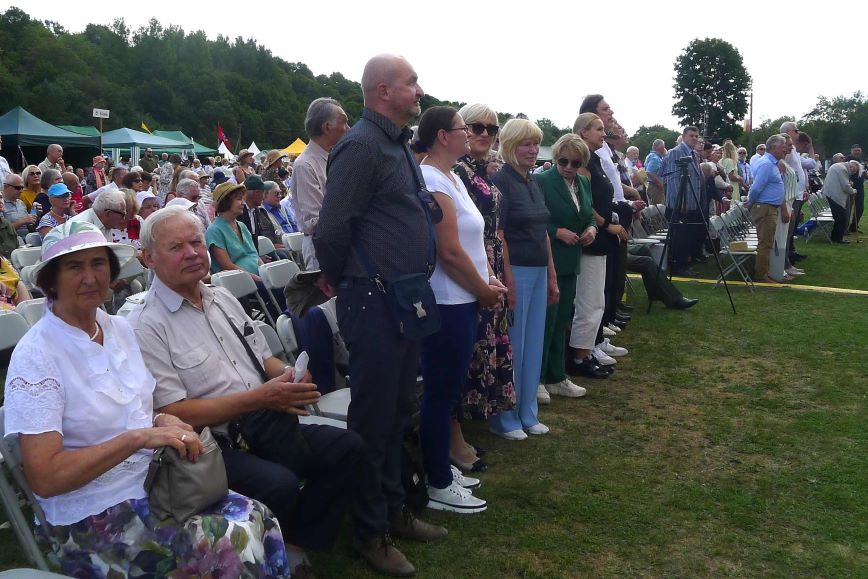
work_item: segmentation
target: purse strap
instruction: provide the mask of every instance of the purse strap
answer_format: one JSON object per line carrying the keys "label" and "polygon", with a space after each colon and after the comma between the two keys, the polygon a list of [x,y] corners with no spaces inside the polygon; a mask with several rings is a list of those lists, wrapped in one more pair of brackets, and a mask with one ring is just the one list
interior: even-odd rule
{"label": "purse strap", "polygon": [[255,354],[245,338],[232,322],[228,315],[216,300],[213,303],[221,312],[225,318],[235,334],[242,344],[252,363],[259,373],[263,383],[267,382],[269,378],[262,364],[259,359]]}

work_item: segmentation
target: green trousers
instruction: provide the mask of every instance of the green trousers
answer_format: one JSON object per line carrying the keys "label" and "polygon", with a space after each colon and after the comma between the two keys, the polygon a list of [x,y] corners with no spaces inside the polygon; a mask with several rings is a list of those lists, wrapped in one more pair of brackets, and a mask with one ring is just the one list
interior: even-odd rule
{"label": "green trousers", "polygon": [[566,338],[565,333],[569,327],[572,319],[576,290],[577,278],[575,274],[557,275],[557,282],[560,294],[559,302],[548,307],[547,310],[543,349],[543,355],[540,381],[544,384],[552,384],[560,382],[566,378],[565,367],[565,352]]}

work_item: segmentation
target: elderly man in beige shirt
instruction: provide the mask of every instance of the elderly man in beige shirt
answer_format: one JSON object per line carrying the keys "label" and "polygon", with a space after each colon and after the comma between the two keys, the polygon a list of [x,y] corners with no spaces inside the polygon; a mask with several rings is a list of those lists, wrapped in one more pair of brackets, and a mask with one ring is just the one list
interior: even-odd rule
{"label": "elderly man in beige shirt", "polygon": [[308,146],[295,161],[293,172],[293,191],[296,202],[299,227],[304,234],[302,249],[305,269],[310,270],[319,269],[311,237],[317,224],[326,186],[326,167],[329,152],[346,132],[349,128],[347,116],[339,102],[330,98],[318,98],[311,103],[307,111],[305,122],[305,129],[311,139]]}

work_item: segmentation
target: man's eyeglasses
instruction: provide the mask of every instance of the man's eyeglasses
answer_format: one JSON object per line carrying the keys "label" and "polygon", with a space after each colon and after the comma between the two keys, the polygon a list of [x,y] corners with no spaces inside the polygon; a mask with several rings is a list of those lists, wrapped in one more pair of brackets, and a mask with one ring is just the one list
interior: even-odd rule
{"label": "man's eyeglasses", "polygon": [[568,166],[574,169],[577,169],[581,167],[581,160],[570,160],[563,158],[557,159],[557,164],[561,167],[565,168]]}
{"label": "man's eyeglasses", "polygon": [[106,211],[110,213],[113,213],[122,217],[126,217],[126,214],[127,213],[112,209],[107,209]]}
{"label": "man's eyeglasses", "polygon": [[15,189],[17,191],[21,191],[25,188],[22,184],[21,186],[16,185],[12,185],[6,184],[3,186],[8,187]]}
{"label": "man's eyeglasses", "polygon": [[493,137],[498,134],[499,129],[499,125],[486,125],[482,123],[471,123],[469,127],[472,133],[480,137],[486,130],[489,136]]}

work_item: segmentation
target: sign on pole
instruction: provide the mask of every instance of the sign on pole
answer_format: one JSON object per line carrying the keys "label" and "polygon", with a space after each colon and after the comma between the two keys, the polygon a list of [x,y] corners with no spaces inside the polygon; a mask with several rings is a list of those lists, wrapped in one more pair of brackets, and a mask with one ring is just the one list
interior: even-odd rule
{"label": "sign on pole", "polygon": [[95,108],[94,107],[92,116],[95,118],[109,118],[110,112],[108,109],[103,109]]}

